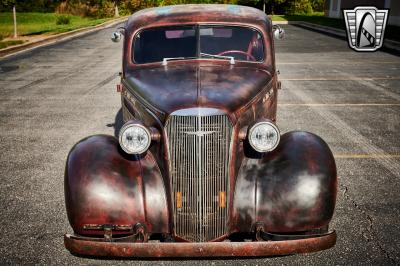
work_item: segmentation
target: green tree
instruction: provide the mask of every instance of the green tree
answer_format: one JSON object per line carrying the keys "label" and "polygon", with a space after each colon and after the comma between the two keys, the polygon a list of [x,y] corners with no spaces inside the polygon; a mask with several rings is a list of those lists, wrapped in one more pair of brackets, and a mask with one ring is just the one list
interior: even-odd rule
{"label": "green tree", "polygon": [[320,12],[324,11],[324,4],[325,0],[310,0],[312,7],[313,11],[317,11]]}
{"label": "green tree", "polygon": [[303,14],[312,13],[313,11],[312,1],[317,1],[315,2],[322,1],[322,2],[325,0],[266,0],[267,2],[267,13],[276,14]]}
{"label": "green tree", "polygon": [[30,0],[26,1],[22,0],[0,0],[0,12],[10,12],[13,6],[15,5],[18,11],[29,12],[54,12],[54,11],[56,7],[61,1],[62,0]]}

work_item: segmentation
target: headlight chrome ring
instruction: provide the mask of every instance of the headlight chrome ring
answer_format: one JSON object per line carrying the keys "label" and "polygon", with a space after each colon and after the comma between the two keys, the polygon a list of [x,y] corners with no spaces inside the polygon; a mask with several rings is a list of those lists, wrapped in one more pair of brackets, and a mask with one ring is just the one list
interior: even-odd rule
{"label": "headlight chrome ring", "polygon": [[128,121],[121,129],[119,135],[119,143],[121,147],[126,153],[131,154],[141,154],[148,150],[151,143],[151,133],[146,127],[139,123],[135,121]]}
{"label": "headlight chrome ring", "polygon": [[248,135],[248,139],[251,146],[255,151],[260,152],[268,152],[274,150],[278,146],[280,139],[280,133],[278,127],[273,123],[269,121],[260,121],[253,125],[250,129]]}

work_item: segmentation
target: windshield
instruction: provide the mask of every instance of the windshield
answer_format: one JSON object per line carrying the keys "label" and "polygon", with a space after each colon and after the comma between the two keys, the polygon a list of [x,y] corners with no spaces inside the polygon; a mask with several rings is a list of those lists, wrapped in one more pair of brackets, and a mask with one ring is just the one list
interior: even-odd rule
{"label": "windshield", "polygon": [[258,62],[263,61],[264,57],[264,50],[262,36],[258,31],[250,28],[235,26],[175,26],[173,27],[163,27],[144,30],[137,35],[133,44],[133,54],[134,62],[138,64],[157,62],[174,59],[193,58],[204,58],[229,59]]}

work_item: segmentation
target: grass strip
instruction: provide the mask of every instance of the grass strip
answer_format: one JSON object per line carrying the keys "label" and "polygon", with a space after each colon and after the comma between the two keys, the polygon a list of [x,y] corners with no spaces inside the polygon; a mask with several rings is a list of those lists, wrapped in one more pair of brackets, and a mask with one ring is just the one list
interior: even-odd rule
{"label": "grass strip", "polygon": [[[66,16],[62,15],[53,13],[29,13],[17,12],[17,30],[19,36],[23,36],[43,34],[53,34],[65,32],[85,27],[97,25],[111,19],[112,18],[103,18],[99,19],[95,18],[84,17],[68,15],[69,20],[68,24],[57,24],[57,19],[61,16]],[[9,37],[13,36],[13,20],[11,12],[0,13],[0,34],[2,38]]]}
{"label": "grass strip", "polygon": [[0,41],[0,49],[7,48],[7,47],[17,45],[22,44],[25,42],[22,40],[9,40],[7,41]]}

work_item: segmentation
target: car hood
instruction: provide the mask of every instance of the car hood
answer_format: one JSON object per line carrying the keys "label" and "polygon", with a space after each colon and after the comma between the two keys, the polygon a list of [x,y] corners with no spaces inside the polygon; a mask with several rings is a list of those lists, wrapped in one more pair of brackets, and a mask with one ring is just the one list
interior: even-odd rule
{"label": "car hood", "polygon": [[228,112],[234,112],[244,106],[256,96],[267,84],[272,78],[268,71],[253,67],[249,67],[204,65],[176,65],[166,67],[131,70],[126,76],[125,82],[132,88],[135,93],[152,106],[166,114],[170,114],[176,110],[195,107],[209,107],[222,109]]}

